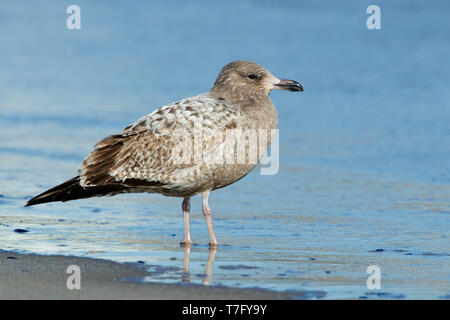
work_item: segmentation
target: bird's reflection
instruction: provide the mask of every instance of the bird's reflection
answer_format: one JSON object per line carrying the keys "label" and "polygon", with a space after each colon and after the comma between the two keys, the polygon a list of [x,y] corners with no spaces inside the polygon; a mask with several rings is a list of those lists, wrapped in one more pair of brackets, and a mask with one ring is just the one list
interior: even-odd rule
{"label": "bird's reflection", "polygon": [[[205,274],[205,276],[202,281],[203,285],[209,285],[211,281],[212,277],[212,268],[213,264],[217,251],[217,247],[211,247],[210,246],[208,259],[206,263]],[[184,248],[183,271],[182,281],[185,282],[190,282],[189,263],[190,265],[190,256],[192,248],[192,245],[187,245],[187,244],[183,246]]]}

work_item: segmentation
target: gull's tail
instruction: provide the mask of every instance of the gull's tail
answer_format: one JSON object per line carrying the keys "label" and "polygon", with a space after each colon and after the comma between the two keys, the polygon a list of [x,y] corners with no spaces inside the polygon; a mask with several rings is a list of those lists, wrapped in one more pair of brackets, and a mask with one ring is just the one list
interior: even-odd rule
{"label": "gull's tail", "polygon": [[67,181],[44,192],[29,200],[25,206],[30,206],[39,204],[43,203],[59,201],[67,201],[98,196],[103,196],[119,192],[125,188],[124,186],[120,185],[107,185],[88,187],[82,187],[80,184],[80,177],[77,176]]}

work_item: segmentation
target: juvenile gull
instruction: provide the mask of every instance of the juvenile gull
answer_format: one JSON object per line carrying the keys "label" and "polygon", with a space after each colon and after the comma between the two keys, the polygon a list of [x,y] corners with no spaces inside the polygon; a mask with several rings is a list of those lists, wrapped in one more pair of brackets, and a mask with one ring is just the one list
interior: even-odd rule
{"label": "juvenile gull", "polygon": [[[141,118],[131,125],[125,128],[121,134],[108,136],[96,144],[94,149],[81,165],[77,176],[29,200],[26,206],[55,201],[63,201],[133,192],[159,193],[168,196],[183,197],[182,207],[185,231],[183,244],[191,244],[190,225],[190,197],[198,194],[202,195],[202,209],[208,228],[211,246],[217,246],[208,199],[211,191],[231,184],[247,175],[257,164],[250,160],[250,139],[246,139],[244,162],[214,161],[204,161],[207,156],[216,155],[231,156],[223,152],[237,153],[237,148],[227,148],[227,132],[245,132],[277,129],[278,123],[277,112],[269,96],[272,89],[279,89],[293,91],[303,91],[302,86],[295,81],[277,78],[262,66],[250,61],[236,61],[228,64],[221,70],[212,89],[208,92],[164,106]],[[257,155],[259,161],[271,143],[272,135],[268,134],[263,145],[259,144]],[[198,154],[203,155],[203,160],[197,158]]]}

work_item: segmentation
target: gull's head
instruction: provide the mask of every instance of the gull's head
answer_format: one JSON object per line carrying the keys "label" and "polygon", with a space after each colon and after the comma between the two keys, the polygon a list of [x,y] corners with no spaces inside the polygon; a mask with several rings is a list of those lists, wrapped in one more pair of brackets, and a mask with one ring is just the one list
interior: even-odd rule
{"label": "gull's head", "polygon": [[242,96],[243,95],[269,95],[272,89],[277,89],[295,91],[303,91],[303,87],[296,81],[278,78],[272,75],[267,69],[256,63],[249,61],[238,60],[227,64],[221,71],[214,85],[213,90],[221,92],[227,92],[231,94]]}

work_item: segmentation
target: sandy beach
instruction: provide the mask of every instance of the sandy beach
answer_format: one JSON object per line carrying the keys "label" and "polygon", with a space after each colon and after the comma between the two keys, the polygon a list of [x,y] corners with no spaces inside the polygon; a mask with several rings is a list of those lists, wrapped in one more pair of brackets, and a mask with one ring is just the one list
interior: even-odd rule
{"label": "sandy beach", "polygon": [[[101,259],[83,258],[71,256],[51,255],[19,254],[14,252],[0,251],[0,299],[162,299],[167,300],[198,299],[221,300],[244,299],[267,299],[271,300],[311,298],[321,293],[307,292],[280,292],[257,289],[246,289],[212,286],[145,283],[141,280],[149,274],[145,269],[145,265],[128,263],[123,264]],[[67,272],[67,268],[72,265],[79,266],[81,275],[80,279],[81,289],[68,289],[66,283],[71,274]]]}

